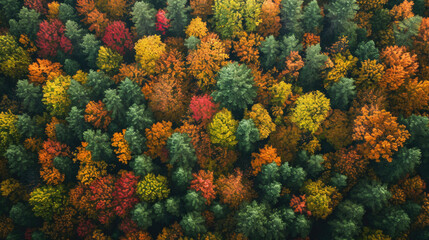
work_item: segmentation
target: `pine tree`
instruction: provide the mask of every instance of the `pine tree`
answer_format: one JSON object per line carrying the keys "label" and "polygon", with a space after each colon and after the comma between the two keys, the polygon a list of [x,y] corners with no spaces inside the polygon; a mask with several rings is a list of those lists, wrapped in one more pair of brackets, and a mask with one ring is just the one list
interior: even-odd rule
{"label": "pine tree", "polygon": [[303,12],[302,23],[304,32],[307,33],[319,34],[322,30],[322,25],[323,17],[321,14],[321,10],[316,0],[312,0],[304,9]]}
{"label": "pine tree", "polygon": [[347,110],[349,105],[353,100],[356,95],[356,92],[354,84],[354,80],[350,78],[341,77],[339,81],[333,84],[328,90],[328,94],[332,102],[332,108],[336,108],[344,110]]}
{"label": "pine tree", "polygon": [[170,28],[167,30],[171,32],[176,36],[183,36],[185,31],[186,26],[188,26],[189,22],[189,7],[185,7],[187,1],[185,0],[167,0],[167,12],[166,17],[171,20],[170,21]]}
{"label": "pine tree", "polygon": [[282,0],[281,5],[282,5],[281,12],[282,19],[283,23],[283,27],[285,30],[286,34],[293,34],[299,38],[300,39],[303,33],[302,24],[301,22],[303,18],[303,14],[302,10],[303,0]]}

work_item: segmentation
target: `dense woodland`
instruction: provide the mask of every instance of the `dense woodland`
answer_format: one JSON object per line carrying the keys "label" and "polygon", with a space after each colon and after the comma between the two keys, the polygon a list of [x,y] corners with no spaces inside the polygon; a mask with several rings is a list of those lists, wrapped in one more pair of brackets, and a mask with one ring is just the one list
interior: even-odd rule
{"label": "dense woodland", "polygon": [[73,239],[165,240],[182,239],[208,240],[231,239],[349,240],[429,239],[429,195],[426,189],[429,175],[429,0],[139,0],[0,0],[0,239],[14,240]]}

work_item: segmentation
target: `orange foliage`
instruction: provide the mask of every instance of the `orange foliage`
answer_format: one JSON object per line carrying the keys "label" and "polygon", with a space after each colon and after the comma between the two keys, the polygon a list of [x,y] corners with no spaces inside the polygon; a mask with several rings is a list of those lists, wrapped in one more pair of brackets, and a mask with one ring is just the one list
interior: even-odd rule
{"label": "orange foliage", "polygon": [[147,144],[148,150],[144,153],[154,159],[155,158],[160,157],[163,162],[167,161],[167,153],[165,148],[167,139],[171,136],[173,132],[172,127],[172,123],[167,121],[161,121],[163,122],[158,122],[152,125],[150,129],[149,128],[145,129],[146,136],[147,140]]}
{"label": "orange foliage", "polygon": [[122,132],[116,133],[113,134],[112,142],[112,146],[116,148],[114,151],[117,155],[119,161],[125,164],[127,164],[131,159],[131,151],[127,142],[124,137],[127,130],[123,129]]}
{"label": "orange foliage", "polygon": [[267,107],[270,102],[271,98],[270,90],[269,90],[273,85],[277,83],[277,82],[271,74],[270,72],[264,73],[261,71],[257,69],[252,69],[252,73],[254,77],[255,86],[257,87],[257,94],[256,101],[261,104]]}
{"label": "orange foliage", "polygon": [[411,199],[415,201],[417,201],[423,193],[425,188],[426,188],[426,184],[422,178],[418,175],[410,179],[409,177],[408,177],[403,180],[402,179],[399,183],[406,196],[407,199]]}
{"label": "orange foliage", "polygon": [[204,20],[206,20],[208,16],[213,14],[213,10],[214,0],[190,0],[190,6],[192,10],[193,10],[191,14],[195,16],[199,16],[200,17]]}
{"label": "orange foliage", "polygon": [[19,40],[18,40],[19,42],[29,54],[35,53],[37,50],[37,48],[32,41],[31,42],[27,35],[23,34],[21,34]]}
{"label": "orange foliage", "polygon": [[280,33],[281,26],[279,13],[280,15],[280,2],[282,1],[276,0],[265,0],[262,4],[260,16],[261,21],[259,25],[258,26],[258,33],[265,37],[272,35],[277,37]]}
{"label": "orange foliage", "polygon": [[240,170],[236,170],[235,173],[231,174],[227,176],[222,176],[218,179],[216,183],[217,191],[220,196],[220,201],[225,204],[228,204],[231,208],[236,208],[244,201],[251,201],[253,194],[251,191],[251,184],[246,181],[247,180],[243,178],[243,174]]}
{"label": "orange foliage", "polygon": [[32,151],[33,152],[37,152],[42,148],[43,144],[43,143],[42,139],[38,138],[28,138],[24,140],[24,147],[28,150]]}
{"label": "orange foliage", "polygon": [[40,173],[41,177],[47,184],[51,185],[55,185],[59,184],[64,181],[64,174],[60,173],[54,166],[53,162],[54,158],[58,156],[65,157],[70,157],[70,151],[68,146],[59,142],[57,142],[51,139],[49,139],[43,143],[43,148],[39,152],[39,162],[41,165]]}
{"label": "orange foliage", "polygon": [[165,74],[174,79],[178,80],[182,82],[187,78],[187,76],[184,59],[183,60],[183,56],[175,47],[171,50],[165,51],[157,61],[155,67],[156,73],[160,75]]}
{"label": "orange foliage", "polygon": [[76,210],[71,207],[67,207],[63,212],[62,214],[56,215],[53,216],[53,221],[51,222],[44,222],[42,227],[41,230],[43,232],[52,239],[68,239],[64,236],[73,236],[74,226],[74,216],[77,214]]}
{"label": "orange foliage", "polygon": [[339,149],[348,145],[352,143],[352,127],[351,122],[347,114],[338,109],[330,110],[330,113],[324,122],[323,121],[317,133],[320,138],[325,138],[335,149]]}
{"label": "orange foliage", "polygon": [[429,18],[425,17],[427,18],[422,18],[422,20],[419,28],[419,32],[415,39],[414,43],[414,47],[416,51],[420,65],[421,68],[420,73],[422,75],[423,79],[429,79]]}
{"label": "orange foliage", "polygon": [[259,57],[259,45],[260,45],[263,38],[260,36],[256,34],[250,33],[252,34],[248,34],[245,32],[241,33],[243,34],[238,34],[241,36],[238,41],[233,41],[234,50],[233,52],[237,54],[237,55],[240,59],[241,62],[243,62],[248,65],[252,65],[259,66],[260,64],[258,59]]}
{"label": "orange foliage", "polygon": [[81,212],[86,214],[88,217],[92,218],[96,218],[96,211],[95,207],[91,204],[90,199],[91,195],[89,191],[89,187],[81,184],[79,184],[74,188],[70,189],[69,194],[69,201],[72,206],[77,210]]}
{"label": "orange foliage", "polygon": [[62,66],[60,63],[52,63],[51,61],[44,59],[36,59],[38,60],[34,62],[28,67],[29,71],[28,80],[33,83],[38,84],[43,84],[47,81],[55,78],[59,76],[64,74],[65,73],[61,70]]}
{"label": "orange foliage", "polygon": [[358,11],[356,15],[354,20],[357,24],[359,28],[362,28],[366,30],[367,31],[367,35],[365,36],[371,36],[372,32],[372,26],[370,22],[374,14],[372,12],[362,11]]}
{"label": "orange foliage", "polygon": [[99,37],[103,36],[104,31],[107,26],[109,22],[105,13],[100,12],[96,7],[96,6],[93,0],[77,0],[77,4],[76,8],[79,14],[85,16],[82,20],[85,24],[90,25],[88,29],[91,31],[95,31],[96,35]]}
{"label": "orange foliage", "polygon": [[401,92],[390,95],[391,103],[391,108],[395,111],[407,117],[414,113],[415,114],[419,114],[423,111],[429,110],[429,81],[417,81],[417,79],[414,79],[404,86],[406,87]]}
{"label": "orange foliage", "polygon": [[133,63],[135,64],[121,64],[121,66],[119,69],[119,73],[113,77],[114,82],[117,84],[124,80],[125,78],[129,78],[132,81],[137,83],[138,85],[142,86],[143,82],[145,81],[145,77],[147,74],[139,67],[137,63]]}
{"label": "orange foliage", "polygon": [[311,212],[306,208],[306,198],[304,193],[303,195],[297,196],[293,195],[291,200],[290,203],[290,207],[293,208],[293,209],[295,213],[303,214],[304,213],[308,215],[306,216],[311,216]]}
{"label": "orange foliage", "polygon": [[390,14],[394,19],[396,21],[402,21],[402,20],[410,18],[414,16],[414,14],[412,11],[412,10],[414,3],[413,1],[408,1],[406,0],[401,3],[402,4],[396,5],[390,10]]}
{"label": "orange foliage", "polygon": [[414,224],[417,227],[421,229],[425,228],[425,227],[429,226],[429,194],[425,192],[423,202],[421,206],[421,210],[419,215],[418,215],[416,220]]}
{"label": "orange foliage", "polygon": [[0,238],[4,239],[13,231],[14,225],[12,219],[9,218],[5,216],[0,216]]}
{"label": "orange foliage", "polygon": [[157,236],[157,240],[175,240],[179,239],[184,236],[182,228],[179,223],[175,222],[169,227],[165,227],[163,228],[161,233]]}
{"label": "orange foliage", "polygon": [[52,1],[54,2],[48,3],[48,19],[53,19],[58,17],[60,4],[56,1]]}
{"label": "orange foliage", "polygon": [[141,230],[140,230],[136,232],[128,232],[123,236],[118,239],[122,240],[152,240],[152,238],[149,233],[145,232]]}
{"label": "orange foliage", "polygon": [[285,80],[289,82],[295,82],[297,81],[299,76],[299,72],[304,65],[304,62],[298,52],[299,51],[291,51],[289,55],[286,58],[285,63],[285,67],[281,73],[279,74],[279,78],[285,77]]}
{"label": "orange foliage", "polygon": [[362,114],[355,119],[354,124],[354,129],[353,140],[363,142],[358,145],[358,152],[367,158],[379,162],[381,158],[391,163],[393,153],[398,151],[399,147],[402,147],[404,143],[410,136],[404,125],[399,124],[396,117],[392,116],[392,114],[384,110],[380,110],[376,107],[370,107],[364,106],[361,110]]}
{"label": "orange foliage", "polygon": [[262,166],[270,163],[275,162],[279,167],[281,164],[281,159],[277,154],[277,150],[274,148],[268,145],[261,149],[259,153],[252,153],[252,157],[253,159],[251,162],[253,173],[255,176],[262,170]]}
{"label": "orange foliage", "polygon": [[303,40],[303,46],[304,50],[309,46],[315,45],[320,43],[320,36],[312,33],[304,33]]}
{"label": "orange foliage", "polygon": [[98,102],[90,101],[86,106],[85,112],[85,116],[84,117],[86,122],[91,123],[94,127],[99,128],[106,130],[111,121],[110,112],[105,109],[105,105],[100,99]]}
{"label": "orange foliage", "polygon": [[342,149],[335,153],[332,160],[332,165],[333,171],[337,172],[346,176],[349,182],[353,182],[357,180],[361,176],[365,173],[369,162],[357,153],[356,149],[350,148],[352,149]]}
{"label": "orange foliage", "polygon": [[216,198],[216,194],[214,190],[217,186],[213,185],[214,180],[213,173],[214,172],[201,170],[197,173],[193,173],[193,178],[195,178],[191,181],[191,185],[190,188],[196,190],[194,191],[200,192],[202,196],[206,199],[206,204],[210,206],[211,200],[212,200]]}
{"label": "orange foliage", "polygon": [[275,131],[270,134],[269,140],[269,144],[275,148],[276,148],[283,162],[287,162],[292,161],[296,154],[301,136],[301,131],[295,124],[289,123],[285,126],[281,125],[277,127]]}
{"label": "orange foliage", "polygon": [[48,138],[55,140],[56,140],[56,124],[58,124],[61,122],[56,117],[52,117],[51,122],[46,125],[45,132]]}

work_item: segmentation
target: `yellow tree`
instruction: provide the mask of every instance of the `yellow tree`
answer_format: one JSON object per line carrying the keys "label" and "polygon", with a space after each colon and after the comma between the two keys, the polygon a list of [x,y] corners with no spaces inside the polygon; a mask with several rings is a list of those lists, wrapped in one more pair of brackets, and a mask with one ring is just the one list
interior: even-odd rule
{"label": "yellow tree", "polygon": [[192,19],[185,32],[187,37],[191,37],[192,36],[196,37],[200,39],[204,37],[208,34],[208,31],[206,22],[203,22],[201,18],[199,17],[195,17],[197,18]]}
{"label": "yellow tree", "polygon": [[51,114],[55,116],[64,117],[68,113],[71,104],[71,100],[69,98],[67,91],[70,85],[70,80],[71,80],[69,76],[59,76],[48,82],[43,87],[43,97],[42,101],[47,107]]}
{"label": "yellow tree", "polygon": [[297,124],[297,126],[310,132],[313,133],[318,129],[320,125],[325,119],[328,115],[330,108],[330,99],[326,98],[324,94],[318,91],[314,91],[303,95],[299,97],[295,103],[296,105],[292,110],[291,116],[291,121]]}
{"label": "yellow tree", "polygon": [[159,59],[166,49],[166,44],[162,42],[159,35],[151,35],[138,40],[134,47],[136,52],[135,60],[146,73],[150,75],[155,72],[156,61]]}
{"label": "yellow tree", "polygon": [[248,117],[252,119],[259,131],[259,134],[260,140],[266,139],[270,134],[271,132],[275,131],[276,127],[271,118],[271,117],[266,109],[259,103],[256,104],[251,107],[251,111],[246,114]]}
{"label": "yellow tree", "polygon": [[238,142],[236,139],[235,133],[237,129],[238,125],[238,121],[234,120],[231,112],[224,107],[222,110],[214,115],[212,122],[208,125],[211,142],[215,144],[218,144],[226,148],[235,146]]}
{"label": "yellow tree", "polygon": [[126,164],[131,160],[131,151],[127,141],[126,142],[125,137],[126,129],[123,129],[122,132],[115,133],[113,134],[113,138],[111,139],[112,143],[112,146],[116,148],[114,151],[117,155],[118,160],[123,163]]}
{"label": "yellow tree", "polygon": [[15,115],[10,111],[6,112],[0,112],[0,154],[4,153],[9,145],[12,144],[17,143],[19,140],[19,134],[18,129],[16,126],[17,120],[18,122],[18,117]]}

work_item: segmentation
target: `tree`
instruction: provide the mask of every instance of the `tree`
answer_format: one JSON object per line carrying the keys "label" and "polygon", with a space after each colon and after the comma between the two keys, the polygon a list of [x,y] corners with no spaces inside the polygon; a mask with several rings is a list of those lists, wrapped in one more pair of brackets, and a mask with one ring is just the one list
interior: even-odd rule
{"label": "tree", "polygon": [[231,112],[224,108],[214,115],[212,122],[208,125],[210,138],[212,143],[217,144],[221,146],[226,148],[235,146],[237,143],[236,136],[234,135],[238,126],[238,121],[233,119]]}
{"label": "tree", "polygon": [[350,78],[341,77],[339,81],[335,83],[328,89],[328,93],[330,98],[332,101],[332,107],[335,108],[340,108],[338,109],[346,110],[348,106],[352,101],[356,95],[356,92],[354,84],[354,80]]}
{"label": "tree", "polygon": [[169,163],[175,167],[179,167],[187,169],[191,169],[195,164],[197,160],[194,147],[191,142],[191,140],[186,133],[174,133],[167,139],[167,148],[169,151],[169,156],[170,160]]}
{"label": "tree", "polygon": [[137,225],[143,229],[147,229],[148,227],[152,226],[153,222],[152,220],[153,212],[149,205],[147,203],[143,202],[144,203],[139,203],[135,206],[131,212],[132,219],[137,223]]}
{"label": "tree", "polygon": [[328,222],[331,234],[333,239],[349,239],[354,237],[359,234],[362,220],[363,216],[364,216],[365,210],[362,205],[356,204],[349,200],[347,200],[340,203],[333,214],[334,216],[332,220]]}
{"label": "tree", "polygon": [[62,22],[73,21],[77,22],[78,20],[78,19],[75,8],[69,4],[65,3],[60,3],[58,15],[58,20],[59,18]]}
{"label": "tree", "polygon": [[117,52],[123,55],[127,52],[130,52],[133,48],[133,43],[132,39],[131,34],[128,28],[126,28],[125,23],[121,21],[115,21],[113,22],[108,24],[105,30],[102,40],[106,47],[108,47]]}
{"label": "tree", "polygon": [[115,183],[115,187],[114,191],[112,195],[113,198],[112,205],[116,214],[122,218],[126,216],[131,210],[139,201],[136,194],[137,185],[139,177],[134,175],[132,172],[127,172],[125,171],[121,173]]}
{"label": "tree", "polygon": [[27,35],[29,39],[34,40],[41,20],[39,19],[40,15],[37,11],[33,9],[29,9],[23,6],[19,12],[18,17],[19,20],[11,19],[9,20],[10,30],[11,34],[17,37],[23,34]]}
{"label": "tree", "polygon": [[37,59],[37,60],[28,66],[29,75],[28,76],[28,80],[33,83],[38,85],[42,85],[44,84],[49,80],[51,80],[59,76],[64,75],[64,72],[62,70],[62,66],[60,63],[52,62],[48,60],[44,59]]}
{"label": "tree", "polygon": [[102,133],[99,129],[95,131],[93,130],[86,130],[83,134],[84,141],[87,142],[86,150],[88,150],[91,152],[92,158],[95,161],[109,161],[114,158],[113,157],[113,152],[111,148],[110,140],[109,136],[105,133]]}
{"label": "tree", "polygon": [[126,131],[127,130],[123,129],[122,132],[116,133],[113,134],[112,143],[112,147],[115,147],[114,151],[117,155],[119,162],[126,164],[131,160],[131,151],[128,143],[125,138]]}
{"label": "tree", "polygon": [[53,216],[55,214],[61,214],[62,211],[66,202],[66,191],[62,185],[56,186],[42,186],[33,190],[30,194],[29,204],[31,205],[35,216],[38,217],[42,217],[45,221],[49,221]]}
{"label": "tree", "polygon": [[19,177],[24,178],[28,173],[28,172],[36,167],[36,162],[33,155],[32,155],[28,152],[26,150],[22,145],[12,145],[11,143],[7,149],[4,154],[4,157],[8,160],[8,164],[9,170],[11,173],[16,175]]}
{"label": "tree", "polygon": [[259,25],[258,26],[258,33],[265,37],[272,35],[275,37],[279,35],[279,32],[281,28],[280,18],[279,13],[280,15],[280,5],[278,0],[275,1],[271,0],[264,0],[263,4],[262,2],[260,17],[261,21]]}
{"label": "tree", "polygon": [[190,6],[192,10],[193,10],[191,14],[195,16],[201,17],[203,20],[207,20],[207,16],[212,15],[213,13],[213,0],[191,0],[190,2]]}
{"label": "tree", "polygon": [[132,16],[131,20],[132,20],[136,29],[136,31],[139,37],[144,37],[142,36],[154,34],[155,30],[155,17],[156,11],[149,3],[142,1],[137,1],[133,6],[131,14]]}
{"label": "tree", "polygon": [[391,163],[381,162],[376,164],[374,168],[378,176],[380,176],[383,181],[392,183],[397,181],[404,177],[408,174],[414,172],[421,162],[421,153],[420,149],[403,147],[394,155]]}
{"label": "tree", "polygon": [[361,61],[361,66],[357,73],[358,77],[354,80],[356,80],[355,83],[359,88],[374,88],[378,83],[380,81],[384,74],[384,65],[377,62],[377,60],[369,60],[369,59],[362,62]]}
{"label": "tree", "polygon": [[166,17],[171,20],[170,21],[170,27],[168,30],[177,36],[180,36],[184,35],[184,31],[186,26],[188,26],[189,23],[188,16],[189,7],[185,7],[187,1],[183,0],[167,0],[167,12]]}
{"label": "tree", "polygon": [[196,78],[198,87],[204,91],[211,89],[216,83],[216,76],[219,71],[226,63],[225,60],[229,57],[225,50],[225,46],[223,42],[219,40],[218,36],[214,34],[209,34],[202,39],[197,49],[195,50],[191,50],[187,57],[187,62],[189,65],[188,72],[189,70],[190,75]]}
{"label": "tree", "polygon": [[260,49],[262,57],[262,65],[263,65],[265,69],[269,69],[273,67],[275,65],[277,57],[280,51],[279,47],[279,43],[278,43],[273,35],[271,35],[267,37],[266,36],[265,41],[261,42]]}
{"label": "tree", "polygon": [[260,36],[256,34],[248,34],[244,31],[241,37],[240,37],[238,41],[233,41],[234,51],[236,54],[240,59],[240,61],[250,66],[250,68],[255,68],[252,66],[259,66],[259,53],[258,46],[260,45],[263,38]]}
{"label": "tree", "polygon": [[384,110],[380,110],[376,107],[369,107],[364,106],[361,110],[361,115],[356,118],[354,122],[354,127],[353,140],[362,142],[358,145],[358,149],[363,156],[378,162],[383,159],[391,163],[393,153],[399,150],[399,147],[402,147],[404,143],[410,136],[404,125],[399,124],[396,117],[394,117],[388,112]]}
{"label": "tree", "polygon": [[15,40],[11,35],[2,35],[0,38],[0,68],[1,72],[7,76],[15,79],[20,77],[26,74],[28,70],[28,66],[31,62],[29,54],[20,46],[18,44]]}
{"label": "tree", "polygon": [[303,150],[305,151],[300,151],[297,156],[296,162],[297,166],[298,166],[302,167],[309,176],[309,177],[314,179],[318,177],[325,169],[324,170],[323,162],[325,161],[322,155],[309,155],[307,151]]}
{"label": "tree", "polygon": [[326,219],[327,216],[331,214],[333,210],[334,198],[341,196],[336,190],[335,188],[330,186],[326,186],[321,180],[314,181],[308,180],[303,187],[302,190],[306,195],[306,199],[307,209],[311,212],[313,216],[317,218]]}
{"label": "tree", "polygon": [[238,208],[243,201],[250,201],[252,197],[251,186],[246,180],[243,176],[243,174],[240,170],[236,170],[235,172],[230,174],[226,176],[221,176],[216,182],[216,186],[217,192],[222,203],[227,204],[233,208]]}
{"label": "tree", "polygon": [[252,203],[243,206],[239,211],[237,215],[237,231],[241,232],[251,239],[261,239],[263,238],[268,234],[266,226],[268,222],[267,215],[266,217],[267,207],[263,204],[259,204],[255,201],[252,201]]}
{"label": "tree", "polygon": [[120,120],[124,119],[125,115],[125,107],[116,89],[107,89],[105,92],[105,98],[102,100],[105,105],[106,110],[109,111],[110,115],[111,116],[113,120]]}
{"label": "tree", "polygon": [[301,128],[313,133],[317,130],[322,122],[328,115],[330,108],[330,100],[324,96],[324,94],[318,91],[314,91],[301,96],[295,101],[296,106],[292,110],[291,121],[297,124]]}
{"label": "tree", "polygon": [[216,112],[217,110],[217,105],[213,102],[213,98],[209,95],[206,94],[202,96],[193,96],[190,102],[189,109],[190,109],[192,113],[192,117],[197,121],[201,121],[203,123],[208,123]]}
{"label": "tree", "polygon": [[359,7],[355,0],[336,0],[326,5],[325,9],[328,10],[326,16],[329,20],[331,25],[329,31],[333,33],[335,37],[340,37],[338,36],[350,34],[351,37],[353,37],[352,33],[357,27],[356,23],[353,22],[353,20]]}
{"label": "tree", "polygon": [[17,83],[17,88],[16,92],[17,96],[21,101],[21,103],[23,107],[27,112],[32,113],[38,113],[42,111],[43,109],[42,99],[43,97],[42,90],[40,86],[37,86],[32,83],[30,83],[26,80],[19,80]]}
{"label": "tree", "polygon": [[410,40],[415,38],[419,32],[419,28],[422,21],[422,18],[419,16],[413,16],[413,17],[405,19],[396,24],[394,24],[394,30],[395,42],[397,46],[401,46],[412,47],[412,41]]}
{"label": "tree", "polygon": [[127,126],[132,127],[141,134],[145,134],[145,129],[149,128],[153,124],[154,120],[152,114],[152,113],[149,108],[142,104],[141,105],[133,104],[128,110],[126,113],[126,118]]}
{"label": "tree", "polygon": [[303,20],[303,15],[302,10],[303,0],[282,0],[281,3],[282,6],[281,11],[282,19],[283,23],[283,27],[285,30],[286,34],[293,34],[299,38],[301,38],[303,30],[301,24],[302,18]]}
{"label": "tree", "polygon": [[78,0],[76,8],[79,14],[84,16],[84,19],[82,20],[85,24],[90,25],[89,28],[90,31],[95,31],[96,35],[99,37],[101,37],[104,31],[104,30],[108,23],[107,14],[105,13],[100,12],[96,6],[93,0]]}
{"label": "tree", "polygon": [[159,35],[152,35],[143,38],[137,41],[134,48],[136,52],[135,60],[147,74],[153,74],[155,70],[155,66],[156,62],[161,56],[165,50],[165,43],[162,42]]}
{"label": "tree", "polygon": [[201,39],[207,35],[208,33],[207,24],[199,17],[195,17],[197,18],[193,18],[187,27],[185,32],[187,37],[189,38],[189,37],[193,36],[199,39]]}
{"label": "tree", "polygon": [[161,9],[160,8],[155,16],[156,18],[156,25],[155,23],[156,31],[162,32],[160,33],[163,35],[165,35],[165,31],[170,27],[169,21],[170,23],[170,19],[167,18],[166,15],[165,11]]}
{"label": "tree", "polygon": [[324,139],[336,149],[339,149],[347,146],[351,144],[353,140],[352,139],[352,123],[349,116],[345,113],[338,109],[333,109],[335,110],[331,111],[325,121],[324,120],[319,129],[316,133],[319,139]]}
{"label": "tree", "polygon": [[210,205],[211,201],[215,199],[216,197],[215,189],[216,187],[214,184],[213,172],[209,171],[199,170],[198,174],[194,173],[193,174],[194,179],[191,181],[191,185],[190,188],[196,190],[194,191],[200,192],[202,196],[206,199],[206,205]]}
{"label": "tree", "polygon": [[261,171],[261,167],[266,164],[268,164],[274,162],[279,166],[281,165],[281,160],[279,156],[277,154],[276,149],[268,145],[261,149],[259,153],[252,153],[252,157],[253,159],[251,163],[253,169],[253,173],[255,176]]}
{"label": "tree", "polygon": [[320,73],[325,63],[329,58],[325,55],[320,53],[321,49],[320,44],[307,47],[306,51],[306,55],[304,67],[303,67],[299,76],[299,80],[301,86],[306,90],[312,90],[317,89],[321,85],[320,78]]}
{"label": "tree", "polygon": [[372,225],[377,229],[381,229],[382,231],[390,236],[395,237],[399,236],[402,233],[409,229],[410,223],[411,220],[404,210],[397,207],[390,207],[386,208],[383,208],[380,213],[376,214],[372,220]]}
{"label": "tree", "polygon": [[377,49],[373,40],[371,40],[367,42],[360,42],[355,52],[355,54],[361,61],[370,60],[375,60],[379,58],[379,50]]}
{"label": "tree", "polygon": [[158,122],[154,124],[149,128],[145,129],[145,133],[147,140],[147,147],[148,149],[145,154],[149,155],[152,158],[161,157],[161,158],[164,162],[167,161],[166,156],[164,156],[166,152],[165,148],[167,143],[167,139],[173,134],[172,126],[172,122],[161,121],[163,122]]}
{"label": "tree", "polygon": [[153,84],[152,88],[152,92],[149,97],[149,106],[152,110],[156,118],[160,120],[164,119],[168,121],[177,122],[181,119],[185,112],[188,103],[185,90],[181,85],[176,79],[170,77],[166,74],[162,74],[164,75],[159,76],[157,81]]}
{"label": "tree", "polygon": [[215,30],[224,38],[230,38],[236,36],[237,33],[243,31],[243,11],[242,7],[241,2],[234,0],[220,1],[222,0],[214,0],[214,5],[213,9],[214,13],[214,18],[216,23]]}
{"label": "tree", "polygon": [[232,111],[238,111],[245,109],[248,105],[253,103],[253,101],[256,96],[256,87],[254,86],[253,77],[249,68],[245,64],[240,65],[236,62],[227,65],[221,69],[220,69],[216,86],[216,90],[212,94],[213,99],[217,102],[220,102],[221,106],[225,107]]}
{"label": "tree", "polygon": [[88,66],[95,69],[96,65],[96,61],[101,42],[102,41],[97,40],[94,34],[86,34],[83,38],[81,43],[80,46],[82,49],[82,51],[86,57],[86,59]]}
{"label": "tree", "polygon": [[259,139],[265,139],[269,136],[271,132],[275,131],[276,127],[276,126],[272,121],[271,117],[268,112],[261,104],[257,103],[257,104],[253,105],[251,109],[251,111],[246,114],[250,119],[252,119],[259,131]]}
{"label": "tree", "polygon": [[152,202],[161,200],[168,197],[170,190],[167,185],[167,178],[163,176],[159,175],[155,177],[155,175],[151,173],[149,173],[138,183],[137,187],[137,191],[136,191],[138,195],[143,201]]}
{"label": "tree", "polygon": [[313,0],[304,8],[302,16],[302,21],[303,29],[305,33],[310,33],[317,34],[321,32],[322,30],[322,25],[323,17],[321,14],[321,10],[316,0]]}
{"label": "tree", "polygon": [[185,234],[189,236],[197,236],[198,234],[205,233],[207,230],[205,226],[205,221],[203,216],[197,212],[190,212],[184,216],[180,222],[180,226],[182,227]]}
{"label": "tree", "polygon": [[123,57],[117,52],[107,47],[101,46],[99,49],[97,58],[96,63],[97,67],[102,70],[106,72],[108,74],[115,74],[119,69],[119,68],[123,61]]}
{"label": "tree", "polygon": [[48,82],[43,87],[43,97],[42,102],[46,105],[47,109],[52,115],[57,116],[65,116],[69,111],[71,103],[67,91],[70,85],[70,77],[59,76]]}
{"label": "tree", "polygon": [[103,102],[99,101],[97,102],[91,101],[86,105],[85,112],[85,121],[93,125],[94,127],[99,128],[106,130],[110,123],[112,119],[111,120],[110,112],[105,109],[105,105]]}
{"label": "tree", "polygon": [[57,53],[58,50],[62,50],[65,53],[72,53],[72,44],[70,40],[64,35],[65,27],[62,22],[57,19],[54,19],[50,21],[46,21],[41,22],[39,26],[39,30],[37,34],[36,44],[39,49],[39,53],[40,57],[54,57]]}
{"label": "tree", "polygon": [[255,147],[255,143],[260,140],[260,136],[259,131],[254,122],[252,119],[242,119],[239,123],[235,134],[238,141],[238,148],[242,151],[246,153],[249,153],[253,151]]}
{"label": "tree", "polygon": [[362,180],[350,191],[351,196],[351,200],[355,201],[356,203],[360,204],[374,212],[381,210],[386,204],[387,206],[388,201],[391,196],[391,194],[388,190],[386,185],[379,182],[373,181],[368,181]]}

